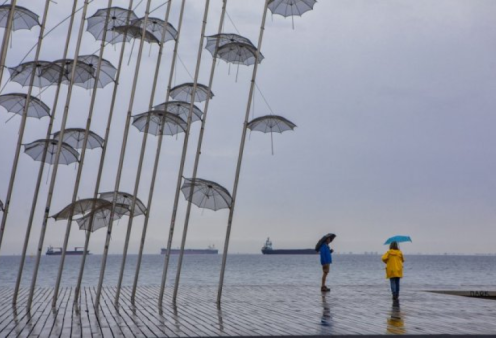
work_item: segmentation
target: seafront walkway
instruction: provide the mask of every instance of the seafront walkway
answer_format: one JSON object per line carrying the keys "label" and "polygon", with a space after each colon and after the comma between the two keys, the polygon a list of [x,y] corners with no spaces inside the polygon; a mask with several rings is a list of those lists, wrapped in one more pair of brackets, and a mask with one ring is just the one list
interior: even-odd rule
{"label": "seafront walkway", "polygon": [[330,293],[320,293],[318,286],[289,286],[225,286],[221,306],[216,305],[216,287],[207,286],[181,287],[176,304],[172,303],[170,286],[167,290],[162,313],[157,310],[158,286],[139,287],[135,307],[129,302],[131,289],[127,287],[122,290],[121,301],[117,308],[113,303],[115,288],[111,287],[104,288],[100,311],[95,312],[93,304],[95,289],[91,287],[83,288],[79,312],[73,305],[73,288],[62,288],[57,309],[51,307],[52,288],[38,288],[31,311],[27,312],[25,306],[28,290],[22,288],[17,307],[12,307],[12,288],[0,287],[0,337],[187,337],[210,336],[287,336],[318,335],[454,334],[496,334],[496,300],[464,297],[403,288],[399,303],[392,302],[387,286],[335,286]]}

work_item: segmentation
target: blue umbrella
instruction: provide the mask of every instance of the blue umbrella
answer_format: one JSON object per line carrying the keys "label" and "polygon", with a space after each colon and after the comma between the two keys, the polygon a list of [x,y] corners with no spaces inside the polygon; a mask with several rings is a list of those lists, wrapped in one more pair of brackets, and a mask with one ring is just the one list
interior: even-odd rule
{"label": "blue umbrella", "polygon": [[388,238],[384,244],[385,245],[389,244],[393,242],[398,242],[396,243],[405,242],[412,242],[410,236],[406,236],[399,235],[391,237],[389,239]]}

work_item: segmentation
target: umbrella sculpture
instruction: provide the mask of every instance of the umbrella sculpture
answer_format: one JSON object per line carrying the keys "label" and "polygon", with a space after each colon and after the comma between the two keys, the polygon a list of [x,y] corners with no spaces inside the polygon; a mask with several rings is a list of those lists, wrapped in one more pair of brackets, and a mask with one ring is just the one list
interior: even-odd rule
{"label": "umbrella sculpture", "polygon": [[[18,30],[25,29],[29,30],[35,26],[41,26],[39,20],[39,16],[31,11],[25,8],[20,6],[16,6],[15,8],[13,21],[12,25],[12,30]],[[10,4],[0,6],[0,27],[5,28],[7,25],[7,21],[11,6]]]}
{"label": "umbrella sculpture", "polygon": [[[0,95],[0,106],[3,106],[7,111],[15,114],[22,115],[26,104],[27,98],[27,94],[21,93],[12,93],[10,94]],[[34,117],[40,119],[46,116],[50,116],[50,108],[43,102],[39,99],[35,97],[30,97],[29,104],[27,111],[27,117]]]}
{"label": "umbrella sculpture", "polygon": [[384,245],[391,244],[389,243],[396,242],[398,243],[403,242],[412,242],[410,236],[399,235],[388,238],[385,242]]}
{"label": "umbrella sculpture", "polygon": [[[123,192],[117,192],[116,204],[121,204],[125,205],[129,208],[131,206],[132,202],[134,196],[131,194]],[[142,201],[138,198],[136,198],[136,202],[135,207],[134,216],[137,216],[146,214],[147,210],[145,206]],[[107,200],[112,202],[114,195],[114,191],[110,191],[108,192],[104,192],[99,194],[99,198]]]}
{"label": "umbrella sculpture", "polygon": [[[91,213],[92,209],[105,208],[112,208],[112,202],[104,199],[96,198],[88,198],[86,199],[82,199],[68,205],[61,210],[57,213],[51,216],[53,218],[57,221],[79,216],[83,217]],[[120,215],[124,215],[121,210],[116,210],[121,212],[115,212]]]}
{"label": "umbrella sculpture", "polygon": [[[47,151],[47,155],[45,159],[45,163],[54,164],[55,160],[55,154],[57,150],[58,141],[51,139],[40,139],[28,144],[24,145],[25,149],[25,153],[37,161],[41,161],[44,152]],[[65,164],[67,165],[76,162],[78,162],[79,154],[75,149],[68,144],[63,142],[60,154],[59,160],[59,164]]]}
{"label": "umbrella sculpture", "polygon": [[[190,103],[194,85],[194,83],[183,83],[183,84],[176,86],[170,90],[170,97],[176,100],[183,101]],[[197,84],[195,95],[194,102],[201,102],[206,101],[208,96],[211,100],[214,95],[209,89],[208,87],[202,84]]]}
{"label": "umbrella sculpture", "polygon": [[[114,82],[117,70],[110,62],[102,58],[100,68],[100,72],[97,84],[98,88],[103,88],[108,84]],[[95,55],[83,55],[78,57],[78,66],[80,62],[81,63],[86,65],[92,69],[92,74],[96,74],[97,68],[100,61],[99,57]],[[83,83],[75,82],[76,85],[83,87],[87,89],[93,89],[95,81],[95,77],[93,76],[87,81]]]}
{"label": "umbrella sculpture", "polygon": [[[114,28],[118,26],[128,25],[130,21],[139,19],[133,11],[118,7],[111,7],[110,10],[110,20],[107,25],[107,34],[105,34],[105,41],[114,44],[122,42],[130,42],[131,37],[116,31]],[[104,34],[106,18],[109,11],[109,8],[96,10],[95,14],[88,18],[87,31],[94,36],[96,40],[102,40]]]}
{"label": "umbrella sculpture", "polygon": [[31,62],[26,62],[14,67],[9,67],[8,69],[11,76],[10,81],[16,82],[23,86],[29,86],[32,72],[34,67],[35,75],[33,86],[41,88],[55,84],[57,84],[62,69],[60,66],[54,65],[48,61],[29,61]]}
{"label": "umbrella sculpture", "polygon": [[[182,119],[186,121],[190,110],[190,103],[183,101],[170,101],[154,106],[153,109],[158,110],[166,111],[181,117]],[[193,122],[201,120],[202,112],[200,109],[193,105],[193,109],[192,120],[191,122]]]}
{"label": "umbrella sculpture", "polygon": [[[80,230],[84,230],[88,231],[93,232],[101,228],[108,226],[112,212],[110,207],[103,206],[103,207],[98,208],[86,215],[80,218],[76,219],[78,225]],[[130,211],[127,205],[116,204],[115,210],[117,211],[113,213],[113,220],[118,220],[124,215],[128,215]],[[90,219],[93,218],[93,221]]]}
{"label": "umbrella sculpture", "polygon": [[[145,30],[151,34],[159,41],[156,43],[160,43],[164,26],[166,26],[165,36],[163,42],[165,43],[169,41],[174,40],[177,36],[177,31],[170,23],[166,23],[165,21],[158,18],[153,17],[149,17],[146,23]],[[132,21],[131,25],[142,29],[144,25],[144,18],[140,18]]]}
{"label": "umbrella sculpture", "polygon": [[[76,67],[74,71],[74,83],[83,84],[95,77],[93,68],[78,60]],[[73,70],[74,60],[72,59],[67,58],[63,59],[60,59],[52,62],[53,67],[55,67],[55,71],[63,68],[63,75],[61,79],[63,84],[64,83],[66,84],[71,82],[71,79]],[[47,69],[51,67],[50,65],[45,66]]]}
{"label": "umbrella sculpture", "polygon": [[300,16],[306,12],[312,10],[314,6],[317,1],[315,0],[270,0],[268,6],[272,14],[276,14],[285,17],[291,16],[293,29],[294,29],[294,16]]}
{"label": "umbrella sculpture", "polygon": [[[217,52],[218,57],[226,62],[241,65],[245,65],[249,66],[254,64],[256,59],[257,49],[251,45],[246,43],[239,42],[235,42],[226,44],[219,48]],[[258,60],[258,64],[263,60],[264,56],[260,53]]]}
{"label": "umbrella sculpture", "polygon": [[157,136],[162,129],[162,135],[175,135],[182,132],[185,132],[187,126],[185,121],[177,115],[165,111],[157,110],[154,110],[147,112],[133,116],[133,124],[139,131],[144,132],[148,123],[148,133]]}
{"label": "umbrella sculpture", "polygon": [[[63,141],[71,146],[76,149],[82,149],[84,140],[85,133],[85,129],[79,128],[66,128],[64,134]],[[87,142],[87,148],[92,149],[100,147],[103,147],[104,139],[95,133],[91,131],[89,131]],[[53,139],[58,140],[59,135],[60,131],[53,134]]]}
{"label": "umbrella sculpture", "polygon": [[207,36],[207,43],[205,47],[210,53],[214,56],[215,49],[223,46],[230,43],[234,43],[238,42],[250,45],[255,48],[255,47],[249,39],[244,37],[237,34],[229,33],[221,33],[210,36]]}
{"label": "umbrella sculpture", "polygon": [[232,202],[232,198],[228,190],[220,185],[214,182],[198,178],[194,180],[185,178],[183,185],[181,189],[186,199],[201,208],[207,208],[215,211],[226,208],[230,208]]}
{"label": "umbrella sculpture", "polygon": [[273,132],[281,133],[288,130],[293,130],[296,126],[295,124],[288,120],[283,117],[275,115],[268,115],[266,116],[262,116],[254,119],[248,123],[247,128],[253,131],[258,131],[271,134],[271,143],[272,155],[274,154],[273,145]]}
{"label": "umbrella sculpture", "polygon": [[134,47],[134,43],[136,39],[144,39],[142,40],[151,44],[153,43],[160,44],[160,39],[156,37],[153,33],[145,29],[143,30],[140,26],[130,25],[125,25],[123,26],[117,26],[113,29],[120,34],[127,34],[128,37],[134,39],[133,43],[129,57],[128,64],[129,65]]}

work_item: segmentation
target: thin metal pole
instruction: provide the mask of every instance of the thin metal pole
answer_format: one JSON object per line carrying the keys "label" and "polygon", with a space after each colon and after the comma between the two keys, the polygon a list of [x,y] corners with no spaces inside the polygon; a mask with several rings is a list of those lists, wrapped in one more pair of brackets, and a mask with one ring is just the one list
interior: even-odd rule
{"label": "thin metal pole", "polygon": [[[23,270],[31,231],[39,194],[48,148],[48,145],[43,151],[39,168],[38,173],[37,181],[34,194],[28,223],[24,240],[23,249],[15,288],[13,298],[13,304],[16,304],[21,281],[22,279]],[[55,96],[48,126],[45,139],[49,139],[52,132],[53,123],[55,118],[58,100],[59,96],[64,72],[65,64],[63,63],[59,77]],[[66,59],[68,52],[74,20],[74,16],[76,9],[78,0],[74,0],[71,19],[69,23],[68,34],[67,32],[66,43],[62,59]]]}
{"label": "thin metal pole", "polygon": [[[197,177],[197,171],[201,152],[201,148],[210,100],[217,59],[217,50],[221,39],[217,39],[212,62],[209,82],[208,87],[210,93],[207,96],[203,113],[200,132],[197,147],[192,178],[193,186]],[[176,301],[178,292],[183,258],[187,234],[192,203],[191,202],[194,189],[191,189],[188,199],[182,239],[180,253],[179,257],[173,296],[173,301]],[[225,16],[227,3],[227,0],[223,0],[223,5],[219,23],[218,34],[221,34]]]}
{"label": "thin metal pole", "polygon": [[[123,41],[121,48],[115,81],[107,123],[105,135],[104,139],[105,141],[103,145],[99,164],[99,168],[96,181],[93,198],[97,198],[102,175],[110,132],[114,109],[117,96],[118,89],[121,71],[123,62],[126,43]],[[74,304],[78,303],[79,296],[84,272],[85,263],[91,235],[91,230],[93,226],[93,217],[90,218],[88,230],[86,232],[83,256],[81,262],[77,283],[75,289]],[[128,13],[126,21],[126,25],[129,23],[133,5],[133,0],[129,1]],[[127,30],[124,33],[124,41],[127,34]],[[92,205],[92,213],[94,210],[96,205]]]}
{"label": "thin metal pole", "polygon": [[[149,128],[150,116],[148,115],[143,136],[141,149],[136,176],[135,185],[131,205],[131,209],[128,222],[125,243],[124,245],[122,262],[119,276],[115,298],[115,304],[119,304],[120,291],[122,283],[126,260],[130,236],[133,222],[137,196],[139,188],[140,181],[146,146]],[[150,111],[152,108],[157,85],[162,55],[166,37],[172,0],[169,0],[164,20],[164,26],[162,32],[156,64],[155,71],[148,109]],[[145,214],[149,211],[147,210]]]}
{"label": "thin metal pole", "polygon": [[64,112],[61,124],[57,149],[53,166],[49,189],[48,192],[43,221],[41,229],[37,252],[36,260],[33,272],[33,277],[31,281],[31,285],[27,304],[27,308],[30,309],[32,304],[36,282],[44,239],[53,195],[61,150],[61,148],[63,141],[72,93],[80,48],[84,29],[84,23],[87,11],[89,0],[85,0],[83,9],[74,58],[70,81],[64,109]]}
{"label": "thin metal pole", "polygon": [[[42,24],[40,28],[40,34],[38,40],[38,48],[37,46],[34,62],[34,67],[31,74],[29,87],[23,112],[21,122],[19,128],[17,144],[12,167],[11,174],[3,211],[2,220],[0,227],[0,250],[1,248],[5,229],[10,206],[10,201],[12,196],[13,190],[22,143],[27,117],[27,113],[33,88],[34,81],[36,73],[36,68],[35,66],[39,59],[43,37],[43,32],[45,28],[47,15],[50,1],[46,0]],[[4,42],[7,41],[7,45],[3,46],[2,57],[7,54],[9,36],[6,41],[4,36]],[[15,5],[14,5],[9,14],[9,18],[14,13]],[[0,75],[3,74],[3,68],[0,70]],[[9,30],[7,26],[6,32]],[[12,22],[9,23],[12,27]],[[1,75],[0,76],[0,84],[1,82]]]}
{"label": "thin metal pole", "polygon": [[[149,220],[155,184],[163,137],[163,131],[164,123],[161,124],[157,141],[157,146],[154,165],[147,204],[147,212],[145,216],[140,245],[136,270],[131,298],[132,303],[134,304],[135,297],[139,275],[144,247],[148,222]],[[167,89],[165,103],[169,102],[169,97],[175,72],[175,66],[177,58],[177,52],[180,39],[185,4],[186,0],[182,0],[177,30],[177,36],[175,41]]]}
{"label": "thin metal pole", "polygon": [[251,104],[253,95],[260,56],[260,51],[262,46],[262,42],[268,8],[268,3],[272,0],[265,0],[264,10],[263,14],[255,60],[250,87],[248,100],[245,115],[240,145],[235,177],[232,193],[232,204],[229,213],[227,228],[222,260],[222,264],[219,285],[218,290],[217,303],[221,302],[222,291],[223,287],[225,269],[228,251],[229,242],[236,199],[237,190],[238,186],[245,141],[246,139],[247,126],[249,117]]}
{"label": "thin metal pole", "polygon": [[[73,190],[72,203],[76,202],[79,190],[80,181],[82,174],[84,163],[85,155],[87,148],[87,144],[94,108],[98,87],[98,82],[100,78],[101,68],[105,47],[105,43],[109,20],[110,18],[110,12],[112,4],[112,0],[108,0],[108,4],[107,15],[105,20],[100,49],[99,58],[94,78],[94,82],[85,131],[80,157],[75,183]],[[67,221],[66,229],[59,268],[52,301],[52,307],[56,307],[59,289],[64,267],[66,252],[70,235],[73,214],[72,211]]]}
{"label": "thin metal pole", "polygon": [[[11,5],[11,7],[7,21],[7,24],[4,33],[0,56],[0,85],[1,85],[3,77],[3,73],[5,65],[7,53],[9,48],[9,41],[12,30],[13,22],[17,0],[12,0]],[[1,245],[1,240],[0,243]]]}
{"label": "thin metal pole", "polygon": [[114,213],[115,206],[120,183],[126,148],[129,131],[131,115],[134,103],[135,93],[139,75],[142,53],[143,52],[144,40],[149,13],[151,0],[148,0],[145,13],[140,44],[131,93],[130,98],[123,138],[119,162],[119,165],[116,178],[114,192],[112,209],[110,213],[109,224],[107,230],[107,234],[102,261],[98,286],[95,298],[95,310],[98,311],[106,265],[113,223]]}

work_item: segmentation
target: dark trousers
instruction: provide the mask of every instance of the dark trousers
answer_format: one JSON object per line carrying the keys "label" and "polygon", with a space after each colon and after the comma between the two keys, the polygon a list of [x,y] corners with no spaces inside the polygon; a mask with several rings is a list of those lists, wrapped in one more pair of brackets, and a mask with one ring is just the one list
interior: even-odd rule
{"label": "dark trousers", "polygon": [[400,278],[398,277],[392,277],[394,278],[390,278],[391,292],[392,290],[393,295],[398,295],[400,291]]}

